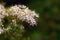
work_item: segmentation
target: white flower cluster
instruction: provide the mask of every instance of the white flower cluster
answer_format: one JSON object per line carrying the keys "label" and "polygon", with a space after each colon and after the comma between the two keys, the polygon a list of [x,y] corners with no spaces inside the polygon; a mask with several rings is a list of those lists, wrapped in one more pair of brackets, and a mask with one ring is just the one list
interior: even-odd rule
{"label": "white flower cluster", "polygon": [[7,16],[6,10],[5,10],[4,6],[0,4],[0,23],[2,19],[6,16]]}
{"label": "white flower cluster", "polygon": [[16,15],[19,20],[25,21],[29,23],[31,25],[35,25],[36,23],[34,16],[35,17],[39,17],[38,13],[37,15],[36,12],[31,10],[27,7],[23,5],[16,5],[11,7],[10,7],[9,11],[10,9],[10,15],[14,15],[12,16]]}
{"label": "white flower cluster", "polygon": [[[35,11],[30,10],[29,8],[23,5],[15,5],[15,6],[12,6],[7,10],[4,7],[3,5],[0,4],[0,26],[3,26],[0,28],[0,34],[3,33],[5,31],[10,29],[10,27],[7,28],[7,29],[4,29],[4,25],[3,25],[2,19],[4,19],[5,18],[5,16],[8,16],[12,18],[12,17],[15,17],[16,14],[17,19],[22,20],[22,21],[26,21],[28,23],[33,26],[37,24],[35,19],[36,16],[38,19],[39,15],[38,14],[37,15]],[[13,24],[14,26],[17,26],[16,22],[18,22],[16,20],[13,19],[11,19],[13,21],[10,23]],[[20,26],[21,29],[24,29],[24,26],[23,25]],[[9,11],[8,13],[7,11]],[[13,16],[11,17],[11,16]],[[11,25],[10,25],[11,26]]]}

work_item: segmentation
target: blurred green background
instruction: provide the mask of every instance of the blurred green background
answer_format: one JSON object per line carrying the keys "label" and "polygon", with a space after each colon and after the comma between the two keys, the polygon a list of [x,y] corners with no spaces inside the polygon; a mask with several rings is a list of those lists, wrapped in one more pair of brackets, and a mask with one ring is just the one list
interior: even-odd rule
{"label": "blurred green background", "polygon": [[[60,0],[19,0],[21,1],[17,0],[3,0],[6,4],[5,6],[7,7],[11,5],[18,4],[23,4],[27,6],[31,9],[37,11],[35,12],[39,13],[40,17],[38,18],[37,23],[38,23],[37,26],[31,27],[26,27],[26,31],[23,36],[20,40],[60,40]],[[5,40],[10,40],[8,39],[3,39],[3,37],[0,38],[0,39]],[[19,39],[14,39],[17,40]],[[0,1],[2,2],[2,0]],[[1,36],[2,36],[2,35],[1,34]],[[9,37],[8,36],[8,38],[9,38]]]}

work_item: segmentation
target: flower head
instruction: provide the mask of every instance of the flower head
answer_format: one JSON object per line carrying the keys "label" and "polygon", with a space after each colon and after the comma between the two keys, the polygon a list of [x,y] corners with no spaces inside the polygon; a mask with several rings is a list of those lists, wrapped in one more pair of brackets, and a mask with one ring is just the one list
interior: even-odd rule
{"label": "flower head", "polygon": [[12,16],[16,15],[19,20],[25,21],[29,23],[31,25],[35,25],[36,24],[35,17],[39,17],[38,13],[37,15],[36,12],[31,10],[27,7],[23,5],[16,5],[11,7],[10,8],[10,15],[14,15]]}

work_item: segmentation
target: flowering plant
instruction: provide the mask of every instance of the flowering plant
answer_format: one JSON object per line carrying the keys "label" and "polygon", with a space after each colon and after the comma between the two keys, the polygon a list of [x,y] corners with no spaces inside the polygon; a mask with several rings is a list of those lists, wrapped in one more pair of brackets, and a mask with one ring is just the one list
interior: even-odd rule
{"label": "flowering plant", "polygon": [[[31,25],[32,26],[37,25],[35,18],[38,18],[39,16],[40,15],[36,14],[36,12],[31,10],[27,7],[23,5],[19,5],[11,6],[10,8],[6,9],[5,9],[3,5],[0,4],[0,34],[12,32],[16,35],[16,33],[17,31],[17,34],[19,29],[19,31],[23,31],[21,32],[17,35],[18,37],[20,33],[21,34],[24,32],[24,28],[23,23],[24,21]],[[16,31],[15,34],[14,31]],[[16,30],[14,29],[18,29],[17,30]],[[19,36],[21,37],[22,35]]]}

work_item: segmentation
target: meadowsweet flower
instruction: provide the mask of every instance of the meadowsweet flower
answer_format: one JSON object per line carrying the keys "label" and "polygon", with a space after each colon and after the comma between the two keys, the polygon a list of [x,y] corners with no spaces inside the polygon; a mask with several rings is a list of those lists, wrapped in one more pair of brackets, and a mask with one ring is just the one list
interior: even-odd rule
{"label": "meadowsweet flower", "polygon": [[36,25],[36,20],[30,16],[26,16],[26,23],[27,21],[30,25],[34,26],[32,25]]}
{"label": "meadowsweet flower", "polygon": [[24,5],[17,5],[18,7],[22,9],[27,7]]}
{"label": "meadowsweet flower", "polygon": [[14,15],[12,16],[17,15],[19,7],[18,8],[16,4],[15,6],[10,7],[9,12],[10,10],[10,15]]}
{"label": "meadowsweet flower", "polygon": [[36,24],[35,17],[39,17],[38,13],[37,15],[36,12],[31,10],[27,7],[23,5],[17,5],[10,7],[9,11],[10,9],[10,15],[14,15],[12,16],[16,15],[19,20],[25,21],[29,23],[31,25],[35,25]]}
{"label": "meadowsweet flower", "polygon": [[8,13],[7,14],[6,10],[4,6],[0,4],[0,15],[7,15]]}
{"label": "meadowsweet flower", "polygon": [[0,23],[4,17],[7,16],[6,10],[5,10],[4,6],[0,4]]}
{"label": "meadowsweet flower", "polygon": [[1,18],[5,17],[3,16],[5,12],[5,10],[4,6],[0,4],[0,18]]}

